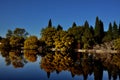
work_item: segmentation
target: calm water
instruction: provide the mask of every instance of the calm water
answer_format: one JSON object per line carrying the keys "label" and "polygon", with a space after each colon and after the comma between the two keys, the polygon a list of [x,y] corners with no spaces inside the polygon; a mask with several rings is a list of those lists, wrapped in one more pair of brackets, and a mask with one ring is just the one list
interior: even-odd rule
{"label": "calm water", "polygon": [[[74,61],[67,55],[65,53],[61,55],[60,53],[50,54],[49,52],[49,54],[42,57],[40,54],[36,54],[34,51],[30,51],[27,53],[22,54],[15,52],[8,52],[6,53],[2,52],[2,54],[0,56],[0,80],[114,80],[119,80],[119,75],[120,71],[118,66],[117,65],[113,65],[105,63],[105,64],[102,63],[98,60],[94,60],[90,58],[88,59],[87,57],[89,56],[83,56],[83,54],[81,58],[79,55],[75,61]],[[6,55],[3,55],[4,54]],[[62,57],[64,58],[61,58]]]}

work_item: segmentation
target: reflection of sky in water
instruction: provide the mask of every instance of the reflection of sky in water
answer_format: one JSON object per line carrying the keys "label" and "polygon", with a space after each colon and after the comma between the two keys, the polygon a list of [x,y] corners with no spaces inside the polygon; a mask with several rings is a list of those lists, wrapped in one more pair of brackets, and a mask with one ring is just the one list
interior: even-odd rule
{"label": "reflection of sky in water", "polygon": [[[14,68],[11,64],[10,66],[6,66],[4,58],[3,59],[0,55],[0,80],[47,80],[48,78],[47,79],[47,74],[44,70],[40,68],[40,64],[39,64],[41,59],[42,58],[38,56],[37,61],[32,63],[33,62],[30,62],[26,64],[25,64],[23,68]],[[49,80],[82,80],[84,79],[82,75],[75,75],[72,79],[71,72],[67,71],[62,71],[58,74],[57,75],[56,71],[55,71],[51,73],[50,76]],[[107,71],[104,71],[103,74],[103,80],[108,80],[108,75]],[[92,75],[88,75],[88,80],[94,80],[94,74],[90,74]]]}

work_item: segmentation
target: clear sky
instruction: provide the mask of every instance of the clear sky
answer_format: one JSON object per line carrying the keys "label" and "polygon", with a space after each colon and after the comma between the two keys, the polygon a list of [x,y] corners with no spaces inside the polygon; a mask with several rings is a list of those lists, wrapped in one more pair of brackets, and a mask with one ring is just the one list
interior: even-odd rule
{"label": "clear sky", "polygon": [[36,35],[36,36],[40,37],[40,31],[42,28],[47,26],[48,24],[49,19],[52,19],[53,26],[58,26],[56,25],[61,24],[64,30],[66,30],[71,26],[73,22],[76,22],[77,25],[83,25],[86,19],[87,21],[88,19],[89,24],[93,26],[94,26],[96,16],[98,16],[104,23],[104,27],[107,31],[109,22],[113,22],[116,21],[118,25],[120,22],[120,0],[0,0],[0,36],[2,36],[4,37],[7,32],[8,29],[14,30],[16,27],[25,28],[27,32],[28,32],[32,35]]}

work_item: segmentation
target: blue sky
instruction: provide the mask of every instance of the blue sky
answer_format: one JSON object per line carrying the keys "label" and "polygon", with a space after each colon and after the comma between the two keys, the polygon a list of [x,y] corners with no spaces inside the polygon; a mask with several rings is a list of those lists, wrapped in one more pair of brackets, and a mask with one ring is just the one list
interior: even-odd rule
{"label": "blue sky", "polygon": [[14,30],[16,27],[25,28],[27,32],[28,32],[32,35],[36,35],[36,36],[40,37],[40,30],[48,25],[48,24],[49,19],[52,19],[53,26],[58,26],[56,25],[61,24],[63,28],[63,29],[67,30],[71,26],[73,22],[76,22],[77,25],[83,25],[86,19],[87,21],[88,19],[89,24],[93,26],[94,26],[96,16],[98,16],[104,23],[104,27],[107,31],[109,22],[113,22],[116,21],[118,25],[120,22],[120,0],[0,0],[0,36],[2,36],[4,37],[7,32],[8,29]]}

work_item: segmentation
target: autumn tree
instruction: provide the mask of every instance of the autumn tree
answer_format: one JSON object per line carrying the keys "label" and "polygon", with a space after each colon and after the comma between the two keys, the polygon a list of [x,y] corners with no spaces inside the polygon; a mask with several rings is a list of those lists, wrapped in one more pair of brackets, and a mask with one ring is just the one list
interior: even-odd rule
{"label": "autumn tree", "polygon": [[4,38],[1,40],[0,49],[1,50],[9,51],[11,48],[10,44],[9,43],[9,39]]}
{"label": "autumn tree", "polygon": [[10,44],[12,48],[13,49],[19,48],[17,49],[20,49],[23,45],[24,47],[24,38],[23,37],[13,36],[11,37],[10,38]]}
{"label": "autumn tree", "polygon": [[53,42],[54,43],[53,37],[56,33],[57,29],[56,31],[56,28],[52,27],[45,27],[47,28],[43,28],[41,31],[41,40],[46,42],[44,43],[49,47],[53,47],[54,46]]}
{"label": "autumn tree", "polygon": [[22,51],[12,51],[14,52],[9,52],[9,58],[12,64],[15,68],[20,68],[24,66],[24,61],[21,59],[23,59],[20,52]]}
{"label": "autumn tree", "polygon": [[7,32],[6,37],[8,38],[10,42],[9,42],[12,48],[13,49],[18,48],[22,48],[20,47],[24,46],[24,40],[27,38],[28,32],[26,32],[26,30],[22,28],[16,28],[14,31],[8,30],[8,34]]}
{"label": "autumn tree", "polygon": [[64,45],[65,44],[61,42],[64,35],[66,35],[66,32],[61,30],[59,31],[57,31],[57,32],[53,38],[55,47],[57,49],[61,49]]}
{"label": "autumn tree", "polygon": [[36,36],[31,36],[27,38],[24,42],[24,49],[38,49],[38,40]]}
{"label": "autumn tree", "polygon": [[37,51],[35,50],[24,50],[24,57],[27,61],[31,62],[35,62],[37,59]]}
{"label": "autumn tree", "polygon": [[114,41],[114,49],[119,50],[120,50],[120,38],[116,39]]}

